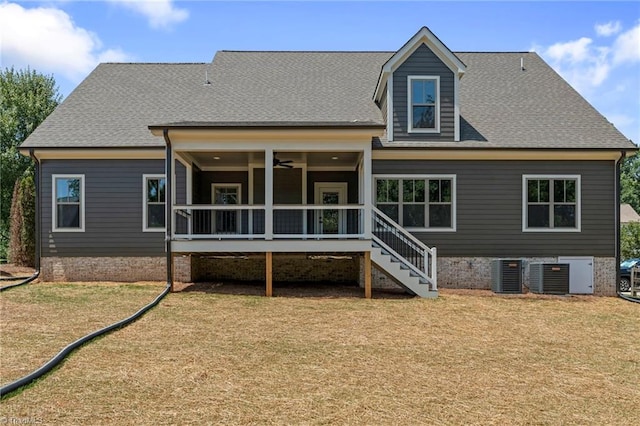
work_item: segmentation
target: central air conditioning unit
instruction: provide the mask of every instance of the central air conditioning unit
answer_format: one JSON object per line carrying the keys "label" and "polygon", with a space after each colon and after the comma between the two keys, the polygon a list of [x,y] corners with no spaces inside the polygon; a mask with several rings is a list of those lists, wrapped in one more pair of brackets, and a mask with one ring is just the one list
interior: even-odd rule
{"label": "central air conditioning unit", "polygon": [[492,290],[497,293],[522,293],[522,259],[494,259],[491,263],[491,272]]}
{"label": "central air conditioning unit", "polygon": [[531,292],[549,294],[569,294],[569,263],[530,263],[530,283],[529,288]]}

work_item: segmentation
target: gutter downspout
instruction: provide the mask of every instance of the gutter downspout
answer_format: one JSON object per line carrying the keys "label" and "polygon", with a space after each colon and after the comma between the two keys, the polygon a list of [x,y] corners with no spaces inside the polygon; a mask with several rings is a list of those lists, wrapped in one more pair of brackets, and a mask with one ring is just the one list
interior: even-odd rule
{"label": "gutter downspout", "polygon": [[166,144],[165,165],[165,201],[166,207],[165,220],[166,236],[165,234],[166,252],[166,277],[167,281],[170,285],[170,291],[174,292],[174,287],[172,269],[172,253],[171,249],[172,221],[172,203],[173,199],[172,192],[172,151],[171,142],[169,136],[169,129],[164,128],[163,131],[163,136]]}
{"label": "gutter downspout", "polygon": [[40,231],[41,226],[40,195],[41,182],[40,181],[40,163],[34,154],[34,150],[33,148],[29,150],[29,155],[35,163],[34,171],[35,171],[34,177],[35,193],[35,254],[34,261],[35,273],[31,276],[20,282],[0,287],[0,292],[26,284],[34,280],[39,277],[40,273],[41,240]]}
{"label": "gutter downspout", "polygon": [[620,190],[621,164],[624,160],[626,156],[626,152],[621,150],[620,157],[615,164],[615,221],[616,227],[615,240],[616,244],[615,248],[616,266],[616,293],[620,296],[620,272],[619,267],[621,259],[621,234],[620,229],[621,225],[620,216],[620,207],[621,197]]}

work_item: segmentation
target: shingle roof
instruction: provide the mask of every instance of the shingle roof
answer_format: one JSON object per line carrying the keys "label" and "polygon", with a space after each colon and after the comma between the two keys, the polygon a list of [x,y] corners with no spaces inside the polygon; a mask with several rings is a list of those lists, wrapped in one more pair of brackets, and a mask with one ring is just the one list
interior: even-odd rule
{"label": "shingle roof", "polygon": [[[350,125],[384,125],[382,115],[372,98],[381,67],[395,52],[244,52],[222,51],[217,53],[212,64],[100,64],[23,144],[23,148],[36,147],[155,147],[164,145],[162,138],[151,136],[149,125],[184,124],[214,126],[255,125],[312,125],[316,123],[339,126]],[[588,148],[627,149],[635,147],[561,78],[535,53],[456,53],[468,67],[460,83],[461,142],[403,143],[394,142],[394,146],[481,147],[502,148]],[[520,58],[524,58],[525,71],[520,70]],[[206,75],[211,84],[204,84]]]}

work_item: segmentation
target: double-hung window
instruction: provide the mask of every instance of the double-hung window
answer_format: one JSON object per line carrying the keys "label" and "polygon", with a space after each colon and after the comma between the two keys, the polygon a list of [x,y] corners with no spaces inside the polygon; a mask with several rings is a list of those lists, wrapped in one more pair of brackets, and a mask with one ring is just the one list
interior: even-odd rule
{"label": "double-hung window", "polygon": [[143,175],[143,231],[165,231],[165,215],[166,209],[165,205],[166,199],[165,189],[166,183],[164,175]]}
{"label": "double-hung window", "polygon": [[408,76],[408,132],[438,133],[440,128],[440,80],[439,76]]}
{"label": "double-hung window", "polygon": [[543,175],[523,175],[523,231],[580,231],[580,213],[581,209],[580,196],[580,176],[566,175],[547,176]]}
{"label": "double-hung window", "polygon": [[85,227],[84,198],[84,175],[52,175],[53,219],[53,231],[64,232],[83,232]]}
{"label": "double-hung window", "polygon": [[376,205],[378,209],[405,228],[420,230],[454,231],[456,227],[455,190],[455,176],[377,176],[376,181]]}

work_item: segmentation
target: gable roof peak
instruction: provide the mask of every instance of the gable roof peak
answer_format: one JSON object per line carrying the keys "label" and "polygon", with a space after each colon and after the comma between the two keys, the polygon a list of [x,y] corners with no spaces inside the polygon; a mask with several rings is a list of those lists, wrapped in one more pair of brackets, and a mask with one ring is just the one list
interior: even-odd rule
{"label": "gable roof peak", "polygon": [[428,27],[424,26],[399,49],[382,67],[374,95],[374,99],[378,102],[382,95],[387,79],[395,69],[399,66],[416,50],[423,44],[427,46],[459,79],[466,72],[466,66]]}

